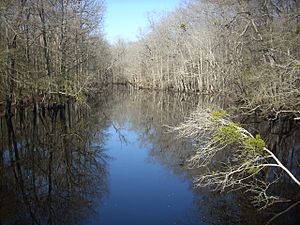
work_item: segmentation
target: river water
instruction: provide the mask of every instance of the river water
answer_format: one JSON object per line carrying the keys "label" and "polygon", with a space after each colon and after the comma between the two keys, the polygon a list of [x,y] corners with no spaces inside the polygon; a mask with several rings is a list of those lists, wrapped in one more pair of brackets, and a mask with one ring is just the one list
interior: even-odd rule
{"label": "river water", "polygon": [[[245,196],[240,192],[218,193],[208,189],[194,189],[192,176],[194,172],[188,169],[185,160],[194,153],[190,141],[177,140],[174,134],[169,132],[168,126],[174,126],[183,121],[195,107],[208,107],[215,105],[226,107],[222,98],[214,98],[206,96],[140,91],[131,92],[115,90],[92,100],[89,108],[71,104],[50,110],[41,109],[36,113],[30,108],[15,110],[12,118],[1,117],[0,154],[0,225],[23,224],[142,225],[166,225],[177,224],[181,225],[224,224],[263,224],[271,217],[289,205],[270,210],[259,212],[252,208]],[[270,144],[275,151],[285,148],[284,153],[278,153],[280,157],[289,159],[285,163],[289,165],[294,173],[299,174],[299,159],[300,139],[299,124],[288,122],[273,125],[253,118],[248,123],[251,129],[257,130],[270,139]],[[299,219],[299,208],[295,207],[275,220],[273,224],[295,224]],[[281,186],[280,191],[291,189],[288,180]],[[298,193],[298,189],[291,193]]]}

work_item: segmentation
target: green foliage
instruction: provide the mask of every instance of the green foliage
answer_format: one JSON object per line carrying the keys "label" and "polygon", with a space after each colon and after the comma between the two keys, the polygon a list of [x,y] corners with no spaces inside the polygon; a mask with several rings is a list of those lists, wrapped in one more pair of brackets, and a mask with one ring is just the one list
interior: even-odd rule
{"label": "green foliage", "polygon": [[72,96],[76,94],[76,87],[74,82],[70,80],[65,80],[63,83],[63,85],[61,89],[67,94]]}
{"label": "green foliage", "polygon": [[186,25],[182,23],[181,25],[180,23],[180,28],[185,31],[187,30],[187,29]]}
{"label": "green foliage", "polygon": [[213,121],[217,121],[223,118],[227,115],[227,112],[223,110],[218,110],[220,111],[216,111],[212,112],[211,117]]}
{"label": "green foliage", "polygon": [[76,101],[80,103],[81,104],[85,103],[87,101],[86,98],[87,98],[86,94],[82,91],[77,94],[75,96]]}
{"label": "green foliage", "polygon": [[214,138],[215,141],[222,144],[232,144],[236,142],[238,143],[242,141],[242,136],[241,132],[238,131],[237,126],[239,124],[233,123],[228,124],[230,125],[224,125],[219,127],[216,131],[213,138]]}
{"label": "green foliage", "polygon": [[[237,123],[232,122],[227,125],[218,125],[215,132],[214,131],[213,140],[217,143],[225,145],[228,145],[236,143],[241,145],[242,148],[246,150],[249,155],[253,155],[262,154],[264,153],[264,149],[266,145],[264,141],[260,136],[259,134],[254,137],[246,136],[246,137],[242,135],[242,132],[238,129],[241,125]],[[220,120],[221,119],[225,117],[227,115],[225,111],[221,110],[222,111],[217,111],[212,113],[211,117],[213,121],[219,124]]]}
{"label": "green foliage", "polygon": [[257,135],[254,137],[248,137],[244,140],[244,144],[245,150],[252,154],[262,154],[264,151],[264,147],[265,149],[266,145],[264,141],[260,136],[261,135]]}
{"label": "green foliage", "polygon": [[256,166],[250,166],[249,168],[248,166],[247,172],[250,174],[255,174],[259,172],[260,168]]}

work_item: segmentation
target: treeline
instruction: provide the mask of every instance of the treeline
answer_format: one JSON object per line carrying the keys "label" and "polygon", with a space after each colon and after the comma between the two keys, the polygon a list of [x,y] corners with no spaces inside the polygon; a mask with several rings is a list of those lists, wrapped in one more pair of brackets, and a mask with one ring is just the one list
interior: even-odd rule
{"label": "treeline", "polygon": [[119,58],[118,64],[114,69],[114,83],[130,83],[139,88],[161,89],[210,93],[226,93],[251,107],[259,105],[271,108],[299,108],[300,101],[300,57],[300,44],[299,40],[300,30],[299,1],[293,0],[242,0],[223,0],[219,1],[211,0],[191,0],[173,12],[160,16],[155,14],[149,18],[149,28],[136,43],[127,43],[120,41],[114,46],[114,55]]}
{"label": "treeline", "polygon": [[108,78],[110,65],[111,61],[109,47],[102,34],[102,25],[105,8],[103,2],[94,0],[1,0],[0,5],[0,102],[18,102],[30,99],[29,101],[39,101],[33,98],[39,98],[57,101],[64,96],[71,96],[81,101],[84,97],[84,92],[89,92],[99,84],[105,82]]}

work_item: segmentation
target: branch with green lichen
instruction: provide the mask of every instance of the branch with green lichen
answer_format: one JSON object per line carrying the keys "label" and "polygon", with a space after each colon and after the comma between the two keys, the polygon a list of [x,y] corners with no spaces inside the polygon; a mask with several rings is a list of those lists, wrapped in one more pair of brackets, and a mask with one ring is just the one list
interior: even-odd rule
{"label": "branch with green lichen", "polygon": [[212,186],[216,190],[224,191],[225,190],[233,190],[242,189],[253,197],[252,201],[254,205],[264,207],[272,204],[280,199],[278,196],[270,196],[268,190],[270,186],[279,180],[269,181],[265,181],[262,176],[262,171],[268,168],[273,167],[280,168],[300,187],[300,182],[278,159],[267,147],[263,139],[258,135],[252,135],[249,131],[245,129],[238,123],[233,122],[225,111],[216,111],[199,109],[192,114],[185,122],[172,129],[173,131],[177,132],[179,137],[186,138],[192,138],[195,142],[195,153],[188,161],[190,168],[204,168],[205,172],[195,177],[195,186],[200,187]]}

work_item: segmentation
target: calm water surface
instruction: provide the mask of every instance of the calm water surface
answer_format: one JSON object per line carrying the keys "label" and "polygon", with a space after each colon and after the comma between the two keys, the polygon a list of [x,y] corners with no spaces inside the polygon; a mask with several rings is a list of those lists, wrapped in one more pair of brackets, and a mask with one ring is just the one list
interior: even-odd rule
{"label": "calm water surface", "polygon": [[87,224],[143,224],[147,225],[156,224],[181,224],[181,221],[198,221],[195,214],[196,209],[193,204],[194,196],[189,187],[189,182],[181,175],[177,175],[159,163],[152,160],[149,156],[151,147],[151,143],[142,143],[137,132],[130,129],[131,124],[127,123],[121,131],[126,139],[126,143],[122,143],[113,128],[108,128],[109,137],[105,145],[108,150],[108,154],[112,159],[108,164],[109,176],[108,180],[109,186],[109,192],[108,196],[104,198],[101,205],[97,209],[99,215]]}
{"label": "calm water surface", "polygon": [[[118,225],[168,225],[177,224],[181,225],[224,224],[262,224],[271,214],[257,214],[240,193],[217,193],[210,190],[193,189],[192,176],[195,172],[186,169],[185,159],[194,152],[190,143],[176,140],[165,125],[175,125],[183,121],[190,111],[198,106],[207,107],[213,104],[220,104],[221,100],[200,96],[190,96],[179,94],[170,94],[150,92],[115,92],[93,101],[92,108],[83,108],[72,104],[53,110],[41,110],[34,114],[32,109],[17,110],[12,118],[1,117],[0,176],[0,225],[19,224],[55,224]],[[294,155],[299,153],[299,144],[296,140],[298,133],[297,129],[288,136],[295,142],[290,146]],[[286,224],[292,224],[297,220],[296,211],[292,211],[284,220]],[[263,128],[257,128],[255,124],[262,126],[260,122],[251,124],[252,128],[263,130]]]}

